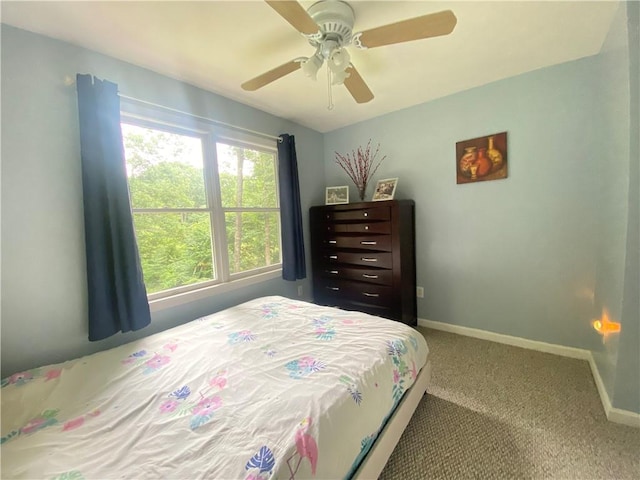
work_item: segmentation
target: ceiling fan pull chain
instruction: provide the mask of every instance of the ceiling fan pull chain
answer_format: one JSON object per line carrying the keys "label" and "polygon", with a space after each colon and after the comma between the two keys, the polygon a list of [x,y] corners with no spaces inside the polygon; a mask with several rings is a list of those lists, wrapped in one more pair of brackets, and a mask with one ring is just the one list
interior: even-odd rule
{"label": "ceiling fan pull chain", "polygon": [[328,110],[333,110],[334,106],[332,97],[331,72],[327,62],[327,75],[328,95]]}

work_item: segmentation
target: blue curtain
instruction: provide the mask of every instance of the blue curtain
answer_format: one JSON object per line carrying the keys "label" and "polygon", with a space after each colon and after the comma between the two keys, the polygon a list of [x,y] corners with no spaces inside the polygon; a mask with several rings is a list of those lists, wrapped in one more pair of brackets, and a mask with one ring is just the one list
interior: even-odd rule
{"label": "blue curtain", "polygon": [[297,161],[294,135],[284,134],[279,136],[278,147],[279,179],[279,187],[281,222],[281,232],[283,267],[283,279],[291,281],[306,278],[306,273],[304,243],[302,221]]}
{"label": "blue curtain", "polygon": [[77,88],[81,149],[88,292],[89,341],[101,340],[120,331],[125,332],[142,328],[150,324],[150,312],[135,237],[129,195],[123,144],[120,122],[120,101],[116,84],[94,78],[90,75],[77,75]]}

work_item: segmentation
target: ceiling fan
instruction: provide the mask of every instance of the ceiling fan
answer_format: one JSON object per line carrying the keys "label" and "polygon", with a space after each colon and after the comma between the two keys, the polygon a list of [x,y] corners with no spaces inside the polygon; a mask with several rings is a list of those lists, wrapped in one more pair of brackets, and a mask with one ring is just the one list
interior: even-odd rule
{"label": "ceiling fan", "polygon": [[315,53],[309,57],[298,57],[243,83],[241,87],[248,91],[254,91],[301,68],[308,77],[315,79],[319,69],[326,61],[329,98],[329,109],[333,108],[331,93],[331,85],[344,85],[357,103],[367,103],[375,97],[350,60],[350,56],[346,47],[352,44],[357,48],[367,49],[410,41],[446,35],[452,32],[457,22],[455,15],[449,10],[425,15],[374,28],[353,34],[355,18],[354,12],[349,4],[341,0],[319,0],[306,11],[296,0],[265,0],[276,12],[307,38],[310,45],[315,48]]}

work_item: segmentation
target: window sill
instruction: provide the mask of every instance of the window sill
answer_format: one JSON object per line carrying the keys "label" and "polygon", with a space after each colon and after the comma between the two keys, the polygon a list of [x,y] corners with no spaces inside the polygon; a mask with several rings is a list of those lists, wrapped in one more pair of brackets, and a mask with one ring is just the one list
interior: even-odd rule
{"label": "window sill", "polygon": [[263,273],[229,282],[214,285],[162,298],[149,301],[150,311],[155,312],[163,310],[192,302],[212,296],[222,294],[262,282],[282,277],[282,269]]}

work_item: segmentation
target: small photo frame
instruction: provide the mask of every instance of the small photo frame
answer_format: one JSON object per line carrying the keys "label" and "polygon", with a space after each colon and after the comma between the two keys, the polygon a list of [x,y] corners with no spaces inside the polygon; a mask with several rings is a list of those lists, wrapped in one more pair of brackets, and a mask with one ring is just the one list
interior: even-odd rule
{"label": "small photo frame", "polygon": [[348,186],[333,186],[326,188],[326,193],[325,204],[328,205],[341,204],[345,204],[349,203],[349,190]]}
{"label": "small photo frame", "polygon": [[377,201],[392,200],[394,197],[398,180],[398,178],[391,178],[387,179],[382,179],[377,182],[373,196],[372,201]]}

